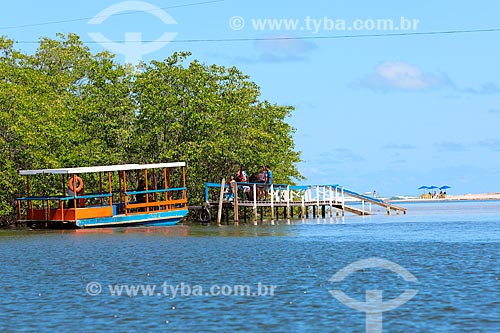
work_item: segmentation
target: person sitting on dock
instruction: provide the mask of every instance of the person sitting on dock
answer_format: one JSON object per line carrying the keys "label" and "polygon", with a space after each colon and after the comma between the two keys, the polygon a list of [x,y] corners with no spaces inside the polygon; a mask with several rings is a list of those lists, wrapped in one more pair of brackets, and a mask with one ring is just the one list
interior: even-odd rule
{"label": "person sitting on dock", "polygon": [[[266,172],[264,166],[262,166],[261,165],[260,170],[257,176],[257,180],[256,182],[260,184],[264,184],[266,181]],[[264,200],[265,196],[265,192],[264,188],[266,188],[262,185],[258,185],[257,188],[257,200]]]}
{"label": "person sitting on dock", "polygon": [[[248,183],[248,178],[247,174],[243,165],[241,165],[239,170],[236,175],[236,181],[242,183]],[[247,200],[251,200],[250,186],[246,185],[245,184],[242,188],[245,196]]]}
{"label": "person sitting on dock", "polygon": [[234,187],[236,183],[235,176],[233,175],[231,175],[230,180],[226,189],[225,194],[225,200],[228,201],[234,201]]}

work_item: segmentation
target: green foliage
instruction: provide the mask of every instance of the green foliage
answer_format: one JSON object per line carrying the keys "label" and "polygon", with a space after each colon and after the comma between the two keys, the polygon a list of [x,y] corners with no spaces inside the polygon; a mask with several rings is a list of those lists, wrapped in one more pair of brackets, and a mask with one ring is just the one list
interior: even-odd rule
{"label": "green foliage", "polygon": [[[286,121],[294,108],[289,106],[281,106],[260,100],[260,88],[238,69],[187,61],[191,53],[176,53],[164,60],[141,64],[136,70],[120,65],[108,51],[93,55],[76,35],[70,34],[66,36],[59,34],[56,39],[43,38],[36,52],[31,56],[13,49],[14,41],[0,36],[0,214],[4,221],[12,219],[15,208],[15,198],[23,193],[23,180],[16,172],[21,169],[30,169],[132,163],[149,163],[171,161],[186,161],[190,203],[199,203],[203,198],[202,192],[205,181],[217,181],[234,173],[240,164],[244,164],[249,172],[257,172],[259,164],[270,165],[274,172],[275,182],[291,182],[302,177],[296,168],[296,163],[300,161],[300,154],[294,150],[293,129]],[[56,185],[33,184],[40,187]]]}

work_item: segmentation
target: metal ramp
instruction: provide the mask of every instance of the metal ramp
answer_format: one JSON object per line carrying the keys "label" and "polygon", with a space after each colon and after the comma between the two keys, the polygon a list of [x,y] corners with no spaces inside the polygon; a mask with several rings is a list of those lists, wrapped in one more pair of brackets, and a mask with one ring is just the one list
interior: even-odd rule
{"label": "metal ramp", "polygon": [[360,194],[356,192],[345,189],[343,189],[343,192],[349,196],[363,201],[383,207],[387,209],[387,214],[390,215],[390,211],[393,210],[398,214],[400,213],[398,212],[403,212],[403,214],[406,214],[406,208],[392,204],[376,198],[365,195]]}

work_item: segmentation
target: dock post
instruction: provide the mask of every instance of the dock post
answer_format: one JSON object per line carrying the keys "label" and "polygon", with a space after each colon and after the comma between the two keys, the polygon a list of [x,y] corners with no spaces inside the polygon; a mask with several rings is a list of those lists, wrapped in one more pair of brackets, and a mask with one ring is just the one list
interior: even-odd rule
{"label": "dock post", "polygon": [[[238,225],[238,219],[239,221],[238,214],[238,195],[237,190],[238,192],[238,187],[236,182],[234,182],[234,190],[233,190],[235,195],[234,202],[234,219],[235,225]],[[246,195],[246,193],[243,194]]]}
{"label": "dock post", "polygon": [[341,190],[342,204],[342,217],[346,216],[345,215],[345,200],[344,189],[342,186]]}
{"label": "dock post", "polygon": [[391,207],[387,206],[387,215],[390,215],[390,208]]}
{"label": "dock post", "polygon": [[322,205],[322,218],[324,219],[326,216],[325,209],[325,205]]}
{"label": "dock post", "polygon": [[302,220],[305,220],[305,191],[304,194],[303,193],[301,200],[302,198],[301,207],[301,214]]}
{"label": "dock post", "polygon": [[365,214],[365,203],[363,199],[362,201],[362,216],[366,215]]}
{"label": "dock post", "polygon": [[335,202],[337,205],[335,211],[336,209],[336,217],[340,216],[339,215],[338,202],[338,189],[336,185],[335,188]]}
{"label": "dock post", "polygon": [[290,197],[291,199],[290,191],[290,187],[291,186],[287,185],[287,205],[286,209],[287,211],[287,223],[290,224],[290,220],[291,216],[290,211]]}
{"label": "dock post", "polygon": [[332,204],[333,197],[332,188],[330,185],[329,190],[329,217],[332,218],[333,210],[333,202]]}
{"label": "dock post", "polygon": [[257,225],[257,205],[256,188],[256,184],[254,184],[253,187],[253,198],[254,200],[253,205],[254,221],[254,225]]}
{"label": "dock post", "polygon": [[223,178],[221,182],[220,194],[219,199],[218,211],[217,220],[217,225],[220,226],[221,226],[222,211],[224,194],[225,184],[225,178]]}
{"label": "dock post", "polygon": [[317,213],[315,217],[319,217],[320,203],[319,205],[320,195],[320,188],[321,187],[317,186],[316,191],[316,203],[317,211],[316,211]]}
{"label": "dock post", "polygon": [[271,224],[274,225],[275,214],[274,213],[274,187],[272,183],[270,187],[271,197]]}

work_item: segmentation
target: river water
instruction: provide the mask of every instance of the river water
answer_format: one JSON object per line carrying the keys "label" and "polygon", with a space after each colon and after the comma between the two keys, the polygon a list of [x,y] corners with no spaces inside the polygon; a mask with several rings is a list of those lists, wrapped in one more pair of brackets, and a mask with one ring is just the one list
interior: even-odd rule
{"label": "river water", "polygon": [[165,332],[500,332],[500,201],[487,202],[407,203],[408,214],[386,216],[382,210],[369,217],[347,216],[343,218],[280,222],[276,225],[204,226],[181,226],[153,229],[114,229],[102,231],[52,232],[28,231],[0,231],[0,332]]}

